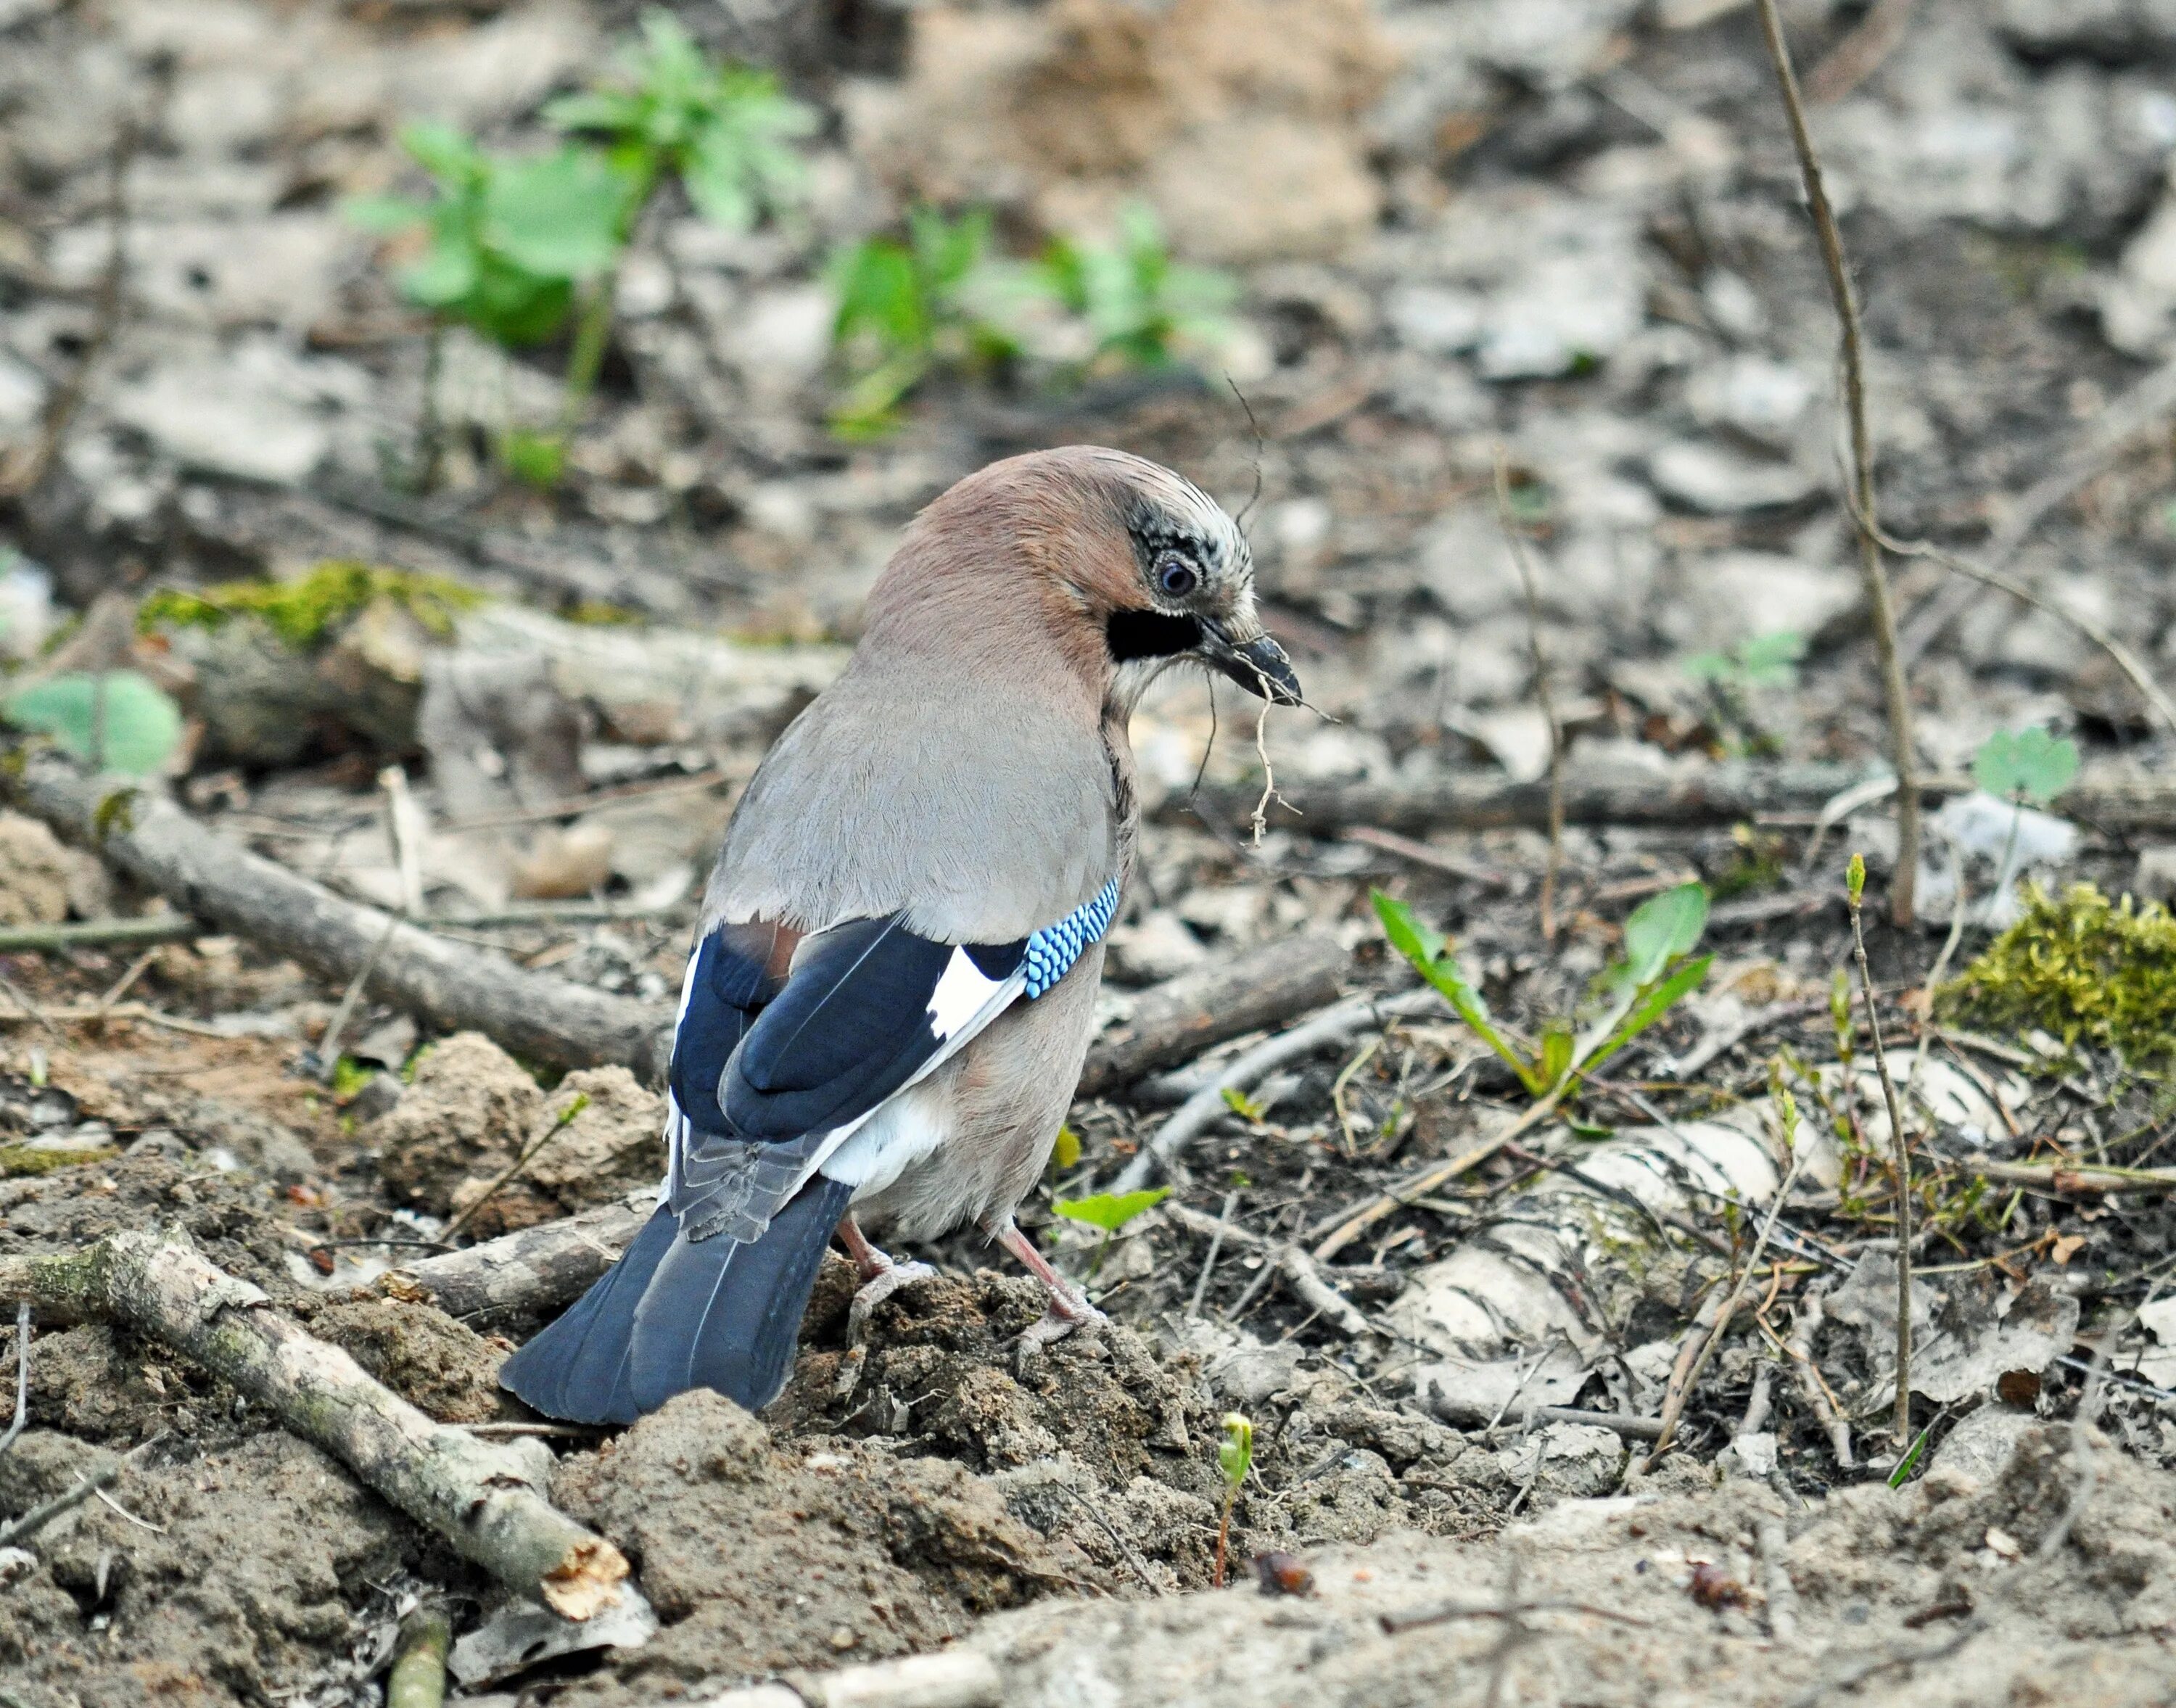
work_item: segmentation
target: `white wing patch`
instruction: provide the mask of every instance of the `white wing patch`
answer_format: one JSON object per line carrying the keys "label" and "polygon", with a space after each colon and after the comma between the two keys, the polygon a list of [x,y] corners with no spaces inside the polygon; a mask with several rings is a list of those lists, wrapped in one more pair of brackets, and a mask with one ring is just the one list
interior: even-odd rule
{"label": "white wing patch", "polygon": [[982,973],[964,948],[955,948],[930,997],[928,1008],[933,1033],[939,1041],[948,1042],[973,1022],[1005,981],[993,979]]}

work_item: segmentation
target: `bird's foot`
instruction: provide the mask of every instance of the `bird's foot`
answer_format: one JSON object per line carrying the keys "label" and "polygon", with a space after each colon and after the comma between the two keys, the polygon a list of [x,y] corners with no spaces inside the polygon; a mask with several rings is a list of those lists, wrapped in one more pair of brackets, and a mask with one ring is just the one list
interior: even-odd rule
{"label": "bird's foot", "polygon": [[1104,1324],[1109,1319],[1090,1303],[1081,1290],[1057,1272],[1009,1217],[990,1230],[1001,1245],[1020,1260],[1043,1286],[1050,1300],[1045,1315],[1022,1334],[1023,1348],[1044,1346],[1064,1337],[1083,1325]]}
{"label": "bird's foot", "polygon": [[849,1346],[860,1347],[866,1340],[868,1321],[875,1308],[904,1287],[935,1276],[938,1272],[929,1265],[917,1261],[899,1261],[876,1252],[882,1264],[856,1292],[849,1311]]}
{"label": "bird's foot", "polygon": [[1025,1346],[1042,1348],[1063,1339],[1081,1327],[1107,1324],[1108,1317],[1088,1301],[1079,1291],[1061,1281],[1056,1287],[1050,1287],[1050,1302],[1043,1316],[1023,1332],[1021,1339]]}

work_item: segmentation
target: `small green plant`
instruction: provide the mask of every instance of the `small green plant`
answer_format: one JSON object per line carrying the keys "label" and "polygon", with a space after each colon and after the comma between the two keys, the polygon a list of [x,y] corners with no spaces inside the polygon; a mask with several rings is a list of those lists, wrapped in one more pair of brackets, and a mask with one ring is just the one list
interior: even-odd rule
{"label": "small green plant", "polygon": [[[552,102],[544,117],[558,128],[583,139],[538,156],[489,155],[459,131],[441,124],[414,124],[401,133],[404,145],[434,182],[431,199],[374,199],[348,204],[351,220],[397,238],[422,233],[422,253],[395,276],[401,294],[435,315],[430,373],[437,372],[437,339],[445,325],[457,323],[512,349],[553,340],[574,321],[556,430],[511,429],[497,449],[503,465],[519,480],[548,489],[564,474],[566,442],[595,388],[608,340],[615,278],[627,243],[659,187],[677,177],[699,212],[730,230],[741,230],[797,202],[803,170],[793,143],[815,128],[814,112],[785,95],[770,73],[710,61],[676,19],[661,9],[645,15],[643,42],[622,52],[614,83]],[[431,382],[427,378],[423,483],[438,458]]]}
{"label": "small green plant", "polygon": [[601,280],[617,264],[634,200],[634,181],[596,150],[568,146],[547,155],[520,158],[488,155],[455,128],[434,122],[410,125],[400,134],[402,145],[431,177],[435,193],[427,201],[390,198],[350,201],[345,212],[358,226],[395,237],[422,231],[423,252],[395,275],[395,286],[409,301],[512,348],[538,344],[556,335],[568,322],[577,286]]}
{"label": "small green plant", "polygon": [[1254,1430],[1250,1420],[1242,1414],[1230,1412],[1221,1418],[1217,1456],[1224,1485],[1214,1565],[1214,1586],[1221,1587],[1225,1581],[1231,1517],[1238,1492],[1251,1471],[1254,1454]]}
{"label": "small green plant", "polygon": [[[2075,776],[2081,762],[2078,749],[2070,739],[2053,737],[2046,730],[2035,726],[2015,732],[1997,731],[1987,738],[1974,758],[1974,781],[1985,793],[2012,802],[2014,811],[1997,869],[1995,886],[1999,896],[2006,890],[2013,875],[2013,862],[2027,803],[2043,808],[2051,804]],[[1960,869],[1957,883],[1963,884],[1963,872]],[[1950,949],[1945,948],[1943,966]]]}
{"label": "small green plant", "polygon": [[734,231],[751,228],[764,214],[782,215],[799,204],[807,171],[795,144],[817,129],[815,111],[785,95],[775,76],[767,71],[710,61],[672,13],[652,9],[642,19],[643,41],[619,55],[620,84],[563,97],[545,108],[546,119],[564,131],[601,139],[612,162],[636,186],[639,202],[668,173],[678,177],[697,210],[721,227]]}
{"label": "small green plant", "polygon": [[1644,902],[1624,922],[1623,958],[1604,969],[1591,987],[1597,1014],[1583,1029],[1567,1019],[1546,1025],[1537,1050],[1525,1051],[1493,1017],[1479,989],[1466,974],[1447,938],[1421,923],[1406,906],[1377,889],[1372,897],[1387,939],[1445,998],[1469,1027],[1506,1063],[1534,1098],[1562,1093],[1662,1019],[1677,1002],[1704,982],[1712,957],[1689,959],[1705,929],[1709,900],[1705,887],[1695,882],[1678,886]]}
{"label": "small green plant", "polygon": [[938,373],[984,373],[1001,367],[1020,353],[1017,341],[986,309],[994,281],[990,250],[993,220],[987,209],[971,209],[953,218],[925,205],[909,210],[906,237],[871,237],[836,253],[830,272],[839,304],[833,327],[834,353],[849,383],[831,421],[835,432],[850,441],[879,438],[899,425],[901,406],[916,389]]}
{"label": "small green plant", "polygon": [[2080,765],[2079,749],[2071,739],[2054,737],[2043,728],[2031,727],[2017,732],[1995,732],[1984,741],[1974,758],[1973,779],[1982,791],[1998,798],[2043,808],[2052,803],[2075,777]]}
{"label": "small green plant", "polygon": [[1053,1211],[1062,1217],[1102,1230],[1104,1236],[1091,1261],[1087,1279],[1092,1282],[1101,1268],[1116,1233],[1132,1221],[1161,1202],[1170,1193],[1170,1188],[1156,1188],[1122,1194],[1096,1194],[1076,1199],[1053,1201]]}
{"label": "small green plant", "polygon": [[177,748],[182,734],[182,715],[172,700],[147,677],[134,671],[119,670],[97,674],[72,672],[20,687],[0,700],[0,717],[20,730],[47,735],[65,752],[99,770],[140,777],[162,772]]}
{"label": "small green plant", "polygon": [[1737,748],[1750,754],[1772,755],[1781,748],[1776,736],[1760,721],[1757,706],[1761,694],[1793,688],[1807,648],[1804,638],[1795,631],[1783,630],[1752,637],[1732,649],[1696,654],[1684,660],[1685,674],[1707,687],[1721,723],[1738,732]]}
{"label": "small green plant", "polygon": [[1187,351],[1209,351],[1227,341],[1232,330],[1226,315],[1238,298],[1237,284],[1226,274],[1174,261],[1156,216],[1147,205],[1135,201],[1120,209],[1116,242],[1100,243],[1060,236],[1053,239],[1027,275],[1027,284],[1083,324],[1091,347],[1082,368],[1087,373],[1170,367]]}

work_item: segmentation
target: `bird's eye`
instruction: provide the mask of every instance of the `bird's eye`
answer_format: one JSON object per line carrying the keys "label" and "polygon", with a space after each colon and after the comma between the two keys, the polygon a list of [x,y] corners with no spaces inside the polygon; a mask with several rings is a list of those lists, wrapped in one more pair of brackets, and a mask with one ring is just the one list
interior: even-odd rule
{"label": "bird's eye", "polygon": [[1157,585],[1164,594],[1174,599],[1182,599],[1191,594],[1198,585],[1200,577],[1197,571],[1185,558],[1176,554],[1167,554],[1160,560],[1157,568]]}

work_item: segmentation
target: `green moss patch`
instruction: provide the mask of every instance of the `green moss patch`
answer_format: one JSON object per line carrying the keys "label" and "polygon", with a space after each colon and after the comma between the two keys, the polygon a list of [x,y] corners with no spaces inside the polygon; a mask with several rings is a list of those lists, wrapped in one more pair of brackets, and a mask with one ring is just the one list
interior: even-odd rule
{"label": "green moss patch", "polygon": [[2160,904],[2136,905],[2129,895],[2113,902],[2092,884],[2081,884],[2056,895],[2027,886],[2023,915],[1958,976],[1936,994],[1937,1016],[2019,1033],[2042,1030],[2071,1044],[2086,1042],[2113,1048],[2135,1069],[2164,1073],[2176,1068],[2176,919]]}
{"label": "green moss patch", "polygon": [[327,561],[291,582],[239,581],[217,585],[198,593],[162,589],[148,595],[139,609],[139,625],[146,633],[163,626],[218,628],[237,617],[255,617],[290,647],[307,650],[380,599],[398,606],[433,635],[450,634],[455,617],[482,602],[480,593],[449,579],[351,561]]}
{"label": "green moss patch", "polygon": [[69,1167],[106,1161],[119,1154],[114,1146],[74,1149],[47,1148],[16,1145],[0,1146],[0,1178],[41,1176]]}

